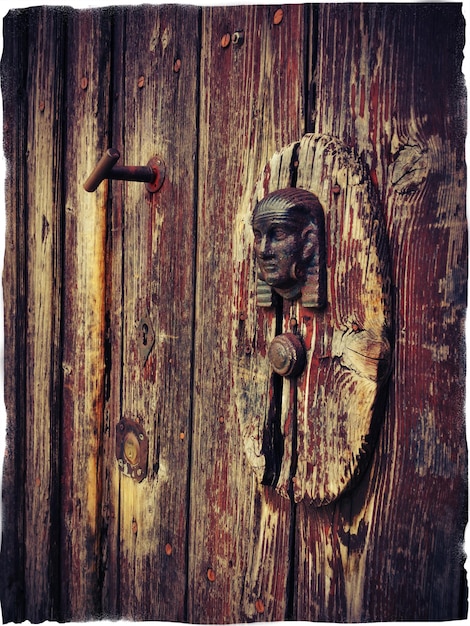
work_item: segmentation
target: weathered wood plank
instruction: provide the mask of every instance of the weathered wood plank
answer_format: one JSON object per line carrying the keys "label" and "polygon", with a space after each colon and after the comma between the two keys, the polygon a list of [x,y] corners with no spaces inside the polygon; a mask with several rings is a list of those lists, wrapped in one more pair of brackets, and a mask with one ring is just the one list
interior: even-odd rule
{"label": "weathered wood plank", "polygon": [[63,398],[61,451],[62,473],[61,491],[62,501],[61,555],[62,563],[61,594],[64,619],[80,620],[98,616],[101,610],[99,582],[101,573],[101,555],[100,551],[102,468],[101,452],[104,408],[105,253],[107,188],[106,182],[92,195],[83,189],[83,184],[106,146],[106,135],[109,116],[109,93],[102,87],[110,83],[110,56],[108,48],[110,37],[110,20],[106,13],[97,11],[72,11],[68,17],[67,50],[67,86],[66,99],[68,132],[66,138],[66,152],[69,157],[64,168],[65,210],[63,272]]}
{"label": "weathered wood plank", "polygon": [[7,168],[5,183],[5,256],[3,261],[4,353],[4,400],[6,412],[5,453],[3,461],[2,488],[2,531],[0,581],[0,601],[4,621],[22,622],[25,618],[24,595],[24,525],[18,522],[24,518],[24,494],[21,490],[25,468],[24,447],[26,404],[25,388],[26,320],[26,223],[24,219],[24,209],[26,202],[24,159],[27,138],[23,130],[26,126],[27,112],[26,84],[27,48],[24,44],[28,41],[28,17],[26,12],[13,11],[6,16],[3,23],[3,35],[4,47],[1,67],[4,137],[3,147]]}
{"label": "weathered wood plank", "polygon": [[[243,621],[283,619],[288,611],[286,586],[289,576],[290,503],[266,488],[256,486],[252,471],[245,458],[236,409],[235,372],[259,350],[265,350],[263,332],[268,332],[273,323],[268,321],[257,339],[249,299],[255,295],[247,292],[252,279],[243,270],[244,244],[237,241],[258,176],[274,150],[302,135],[303,54],[298,42],[303,36],[303,6],[285,6],[282,19],[274,21],[275,7],[246,7],[204,8],[202,20],[202,33],[198,224],[193,448],[191,476],[191,508],[188,619],[195,622],[226,623]],[[265,372],[259,372],[261,397],[266,389]],[[252,410],[258,406],[258,400],[253,398]]]}
{"label": "weathered wood plank", "polygon": [[[64,77],[55,73],[56,58],[63,53],[63,17],[44,9],[30,12],[28,22],[28,51],[26,85],[28,107],[25,173],[19,176],[18,183],[25,179],[24,214],[18,219],[25,224],[25,240],[17,242],[25,247],[18,253],[26,257],[24,282],[28,308],[17,312],[24,315],[25,330],[24,363],[17,354],[16,368],[25,367],[24,392],[24,474],[20,482],[24,489],[24,609],[30,620],[37,621],[58,617],[58,535],[54,532],[57,522],[59,487],[59,441],[58,437],[60,394],[60,302],[62,204],[60,180],[57,164],[61,162],[63,148],[59,131],[62,120],[61,99]],[[23,340],[20,333],[16,341]]]}
{"label": "weathered wood plank", "polygon": [[[107,511],[113,513],[108,522],[108,562],[113,569],[107,572],[106,589],[117,596],[109,611],[130,619],[159,619],[183,621],[186,617],[188,476],[191,439],[192,334],[194,309],[195,189],[199,16],[198,7],[133,7],[116,16],[114,80],[115,105],[113,135],[124,164],[143,165],[157,152],[166,163],[166,179],[161,190],[152,196],[141,183],[113,183],[111,228],[108,252],[111,282],[108,286],[110,349],[110,382],[107,409],[106,473],[113,480],[105,495]],[[121,417],[139,421],[148,437],[148,476],[140,483],[116,472],[115,431]],[[142,336],[138,326],[144,319],[156,338],[146,361],[141,355]]]}
{"label": "weathered wood plank", "polygon": [[[461,616],[462,539],[465,514],[465,435],[463,417],[463,321],[466,286],[466,239],[461,80],[460,72],[462,20],[459,5],[361,5],[321,5],[319,9],[319,37],[315,131],[332,134],[355,147],[369,168],[384,207],[391,250],[394,301],[395,361],[387,410],[379,442],[368,474],[350,495],[334,505],[315,510],[302,504],[298,509],[296,609],[297,619],[328,620],[408,620],[451,619]],[[434,72],[421,71],[425,67],[434,67]]]}
{"label": "weathered wood plank", "polygon": [[59,433],[60,373],[59,366],[60,344],[60,287],[62,267],[62,252],[61,231],[62,227],[60,174],[56,165],[61,162],[63,148],[60,135],[61,113],[60,102],[63,78],[54,71],[57,57],[63,53],[62,16],[44,9],[30,20],[30,33],[35,33],[29,43],[28,84],[29,108],[26,175],[28,183],[26,203],[28,232],[26,243],[28,262],[27,266],[26,371],[26,428],[25,455],[27,459],[25,481],[25,567],[26,613],[33,621],[57,616],[58,547],[57,536],[51,529],[57,525],[59,477],[58,471],[59,453]]}

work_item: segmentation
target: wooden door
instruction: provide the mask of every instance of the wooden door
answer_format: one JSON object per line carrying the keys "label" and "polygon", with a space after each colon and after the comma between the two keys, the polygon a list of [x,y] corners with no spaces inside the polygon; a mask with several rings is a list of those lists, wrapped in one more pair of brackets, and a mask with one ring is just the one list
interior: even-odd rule
{"label": "wooden door", "polygon": [[[2,606],[4,621],[80,620],[101,617],[218,623],[296,619],[341,621],[461,618],[467,612],[462,545],[466,516],[463,334],[466,294],[466,240],[464,148],[465,108],[461,68],[463,21],[459,4],[288,5],[223,7],[143,6],[85,11],[39,8],[10,12],[5,21],[2,66],[5,150],[9,165],[6,190],[7,231],[4,276],[5,338],[5,397],[8,423],[3,483]],[[274,154],[308,133],[333,137],[354,150],[370,176],[386,229],[391,271],[393,364],[371,461],[356,487],[333,503],[321,506],[291,501],[257,480],[243,446],[243,426],[250,411],[267,412],[271,394],[264,374],[242,381],[239,364],[264,351],[276,330],[276,311],[270,308],[255,320],[241,237],[257,180]],[[88,194],[82,183],[109,146],[118,148],[122,165],[144,165],[157,154],[167,169],[162,189],[150,194],[142,183],[109,181]],[[128,423],[138,423],[148,450],[145,479],[137,481],[120,471],[116,436]]]}

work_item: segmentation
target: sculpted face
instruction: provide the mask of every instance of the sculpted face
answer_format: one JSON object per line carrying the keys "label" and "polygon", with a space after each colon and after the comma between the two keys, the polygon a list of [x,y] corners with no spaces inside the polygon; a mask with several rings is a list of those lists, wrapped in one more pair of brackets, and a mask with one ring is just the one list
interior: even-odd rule
{"label": "sculpted face", "polygon": [[283,289],[290,289],[299,282],[295,272],[296,265],[301,257],[304,243],[296,225],[291,222],[286,215],[276,214],[261,211],[253,221],[253,228],[255,241],[254,246],[260,274],[263,280],[272,287]]}
{"label": "sculpted face", "polygon": [[252,226],[254,235],[254,246],[260,278],[266,283],[285,297],[294,298],[300,293],[301,286],[305,280],[306,269],[314,253],[315,243],[313,217],[306,206],[299,206],[297,202],[303,194],[308,194],[310,203],[313,195],[301,190],[288,189],[275,192],[267,196],[257,204],[253,214]]}

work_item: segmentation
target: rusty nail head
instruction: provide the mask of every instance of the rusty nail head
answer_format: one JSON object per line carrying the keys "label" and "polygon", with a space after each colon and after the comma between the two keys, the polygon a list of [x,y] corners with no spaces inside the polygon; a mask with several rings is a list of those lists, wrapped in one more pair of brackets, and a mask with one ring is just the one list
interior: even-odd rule
{"label": "rusty nail head", "polygon": [[333,194],[337,195],[339,194],[341,190],[339,185],[338,184],[334,184],[336,185],[333,185],[332,190]]}
{"label": "rusty nail head", "polygon": [[280,24],[282,22],[283,18],[283,10],[284,9],[280,8],[276,10],[273,17],[273,23],[276,25]]}
{"label": "rusty nail head", "polygon": [[265,609],[264,604],[261,598],[258,598],[255,603],[255,605],[256,611],[260,614],[264,613]]}
{"label": "rusty nail head", "polygon": [[215,574],[214,570],[212,568],[208,568],[207,573],[207,577],[210,582],[214,582],[216,577]]}
{"label": "rusty nail head", "polygon": [[231,39],[230,33],[226,33],[222,36],[220,43],[222,48],[226,48],[229,46]]}
{"label": "rusty nail head", "polygon": [[176,74],[177,73],[180,71],[181,67],[181,59],[177,58],[174,63],[173,70]]}
{"label": "rusty nail head", "polygon": [[45,110],[45,103],[44,101],[40,101],[39,105],[39,109],[41,112]]}
{"label": "rusty nail head", "polygon": [[145,78],[142,74],[138,79],[138,83],[137,83],[139,88],[143,88],[143,87],[145,83]]}
{"label": "rusty nail head", "polygon": [[88,80],[86,76],[82,77],[80,84],[82,89],[84,90],[86,89],[88,85]]}
{"label": "rusty nail head", "polygon": [[172,547],[170,543],[167,543],[165,546],[165,552],[167,556],[170,556],[172,553]]}

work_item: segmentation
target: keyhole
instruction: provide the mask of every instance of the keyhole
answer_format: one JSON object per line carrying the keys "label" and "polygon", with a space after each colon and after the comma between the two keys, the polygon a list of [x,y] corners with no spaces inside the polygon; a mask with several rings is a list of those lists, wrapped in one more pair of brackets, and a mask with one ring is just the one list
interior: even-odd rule
{"label": "keyhole", "polygon": [[149,329],[147,324],[143,322],[142,327],[142,341],[144,346],[147,346],[148,341],[148,337],[147,337]]}
{"label": "keyhole", "polygon": [[146,361],[153,346],[155,338],[153,328],[150,319],[147,317],[145,317],[139,321],[138,332],[136,339],[138,346],[143,365],[145,365]]}

